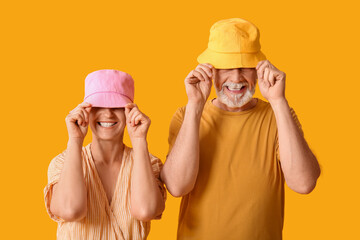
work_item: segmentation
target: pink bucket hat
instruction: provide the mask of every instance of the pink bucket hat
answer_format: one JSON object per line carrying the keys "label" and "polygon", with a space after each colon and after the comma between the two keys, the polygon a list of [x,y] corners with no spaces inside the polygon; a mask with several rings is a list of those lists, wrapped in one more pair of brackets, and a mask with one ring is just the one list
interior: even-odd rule
{"label": "pink bucket hat", "polygon": [[119,108],[123,107],[128,103],[132,103],[134,99],[134,81],[132,77],[127,73],[116,70],[104,69],[106,70],[99,70],[88,74],[85,80],[85,96],[84,101],[90,103],[93,107],[114,108]]}

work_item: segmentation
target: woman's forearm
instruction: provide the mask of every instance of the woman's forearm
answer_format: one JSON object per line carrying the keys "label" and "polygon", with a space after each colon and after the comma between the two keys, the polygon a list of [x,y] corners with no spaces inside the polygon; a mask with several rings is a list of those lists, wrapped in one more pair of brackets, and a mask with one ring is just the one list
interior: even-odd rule
{"label": "woman's forearm", "polygon": [[147,143],[145,138],[137,138],[131,140],[133,147],[133,157],[134,159],[131,178],[131,213],[136,219],[144,221],[148,221],[155,218],[160,215],[163,211],[165,206],[164,200],[152,169],[152,167],[148,150]]}

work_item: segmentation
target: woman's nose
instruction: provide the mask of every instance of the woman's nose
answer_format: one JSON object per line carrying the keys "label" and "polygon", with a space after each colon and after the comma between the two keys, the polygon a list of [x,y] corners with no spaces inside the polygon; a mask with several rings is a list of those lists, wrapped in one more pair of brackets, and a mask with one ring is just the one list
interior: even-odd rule
{"label": "woman's nose", "polygon": [[103,112],[104,115],[107,116],[112,116],[113,114],[113,112],[111,108],[105,108]]}

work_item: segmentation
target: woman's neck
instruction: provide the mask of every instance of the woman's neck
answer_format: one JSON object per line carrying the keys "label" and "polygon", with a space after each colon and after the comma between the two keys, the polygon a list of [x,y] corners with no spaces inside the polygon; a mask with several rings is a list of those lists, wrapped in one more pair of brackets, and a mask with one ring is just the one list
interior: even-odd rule
{"label": "woman's neck", "polygon": [[117,161],[121,161],[125,147],[125,146],[122,140],[117,142],[100,140],[94,138],[90,146],[91,148],[91,153],[93,158],[95,162],[106,164],[111,164]]}

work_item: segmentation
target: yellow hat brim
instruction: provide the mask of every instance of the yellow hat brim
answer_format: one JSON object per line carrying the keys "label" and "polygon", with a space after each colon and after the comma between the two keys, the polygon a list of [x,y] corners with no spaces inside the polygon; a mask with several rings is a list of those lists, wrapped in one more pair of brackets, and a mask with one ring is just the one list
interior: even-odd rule
{"label": "yellow hat brim", "polygon": [[259,61],[266,60],[266,56],[260,51],[256,53],[222,53],[213,51],[208,48],[203,53],[198,56],[197,61],[200,63],[208,63],[212,64],[215,68],[220,69],[246,68],[255,68]]}

